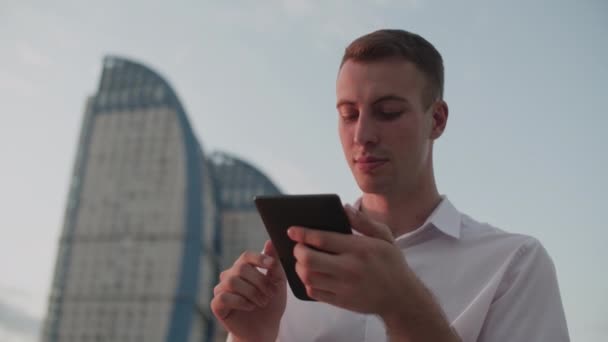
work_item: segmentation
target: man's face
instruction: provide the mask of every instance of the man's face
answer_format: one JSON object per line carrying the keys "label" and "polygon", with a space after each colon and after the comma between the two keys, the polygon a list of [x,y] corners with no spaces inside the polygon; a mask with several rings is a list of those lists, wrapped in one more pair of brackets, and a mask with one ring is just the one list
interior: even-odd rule
{"label": "man's face", "polygon": [[392,58],[371,62],[358,62],[350,60],[343,64],[337,79],[337,107],[339,115],[339,133],[344,153],[349,166],[361,190],[366,193],[386,194],[396,191],[411,191],[420,179],[433,171],[430,163],[432,140],[437,137],[437,129],[433,114],[433,106],[426,106],[423,100],[427,83],[425,76],[413,63],[400,59]]}

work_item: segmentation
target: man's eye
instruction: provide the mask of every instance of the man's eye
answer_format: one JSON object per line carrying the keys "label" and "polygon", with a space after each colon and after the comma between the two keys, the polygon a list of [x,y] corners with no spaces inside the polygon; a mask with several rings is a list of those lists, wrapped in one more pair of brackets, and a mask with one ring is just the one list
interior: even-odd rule
{"label": "man's eye", "polygon": [[404,111],[380,111],[378,114],[379,118],[385,120],[391,120],[396,118],[400,116],[403,112]]}
{"label": "man's eye", "polygon": [[344,111],[340,113],[341,118],[345,121],[348,122],[356,121],[358,117],[358,113],[353,111]]}

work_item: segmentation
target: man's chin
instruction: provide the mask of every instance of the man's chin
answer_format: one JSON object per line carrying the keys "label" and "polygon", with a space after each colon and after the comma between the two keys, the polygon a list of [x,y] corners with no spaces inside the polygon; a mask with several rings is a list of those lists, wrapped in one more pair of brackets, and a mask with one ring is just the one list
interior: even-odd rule
{"label": "man's chin", "polygon": [[377,179],[370,179],[370,177],[358,177],[356,180],[358,185],[360,189],[363,193],[380,194],[386,193],[386,186],[385,182],[382,182]]}

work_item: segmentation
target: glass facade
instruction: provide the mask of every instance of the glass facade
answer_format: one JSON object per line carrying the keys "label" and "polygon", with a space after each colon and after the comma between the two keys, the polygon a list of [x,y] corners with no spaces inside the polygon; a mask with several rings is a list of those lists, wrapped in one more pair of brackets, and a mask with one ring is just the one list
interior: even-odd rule
{"label": "glass facade", "polygon": [[224,336],[217,327],[209,308],[212,291],[221,270],[245,249],[259,249],[267,236],[250,198],[256,194],[279,194],[279,189],[266,177],[248,163],[220,152],[205,156],[176,95],[166,81],[148,67],[122,58],[106,57],[98,91],[87,101],[52,284],[47,315],[42,333],[42,341],[210,341]]}

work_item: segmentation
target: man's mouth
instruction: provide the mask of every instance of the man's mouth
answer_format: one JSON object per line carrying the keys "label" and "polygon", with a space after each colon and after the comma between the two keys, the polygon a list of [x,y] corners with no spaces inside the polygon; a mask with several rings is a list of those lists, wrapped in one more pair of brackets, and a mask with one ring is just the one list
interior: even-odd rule
{"label": "man's mouth", "polygon": [[386,158],[382,158],[371,156],[363,156],[359,157],[355,157],[354,161],[356,168],[364,172],[370,172],[376,169],[385,164],[389,160]]}

